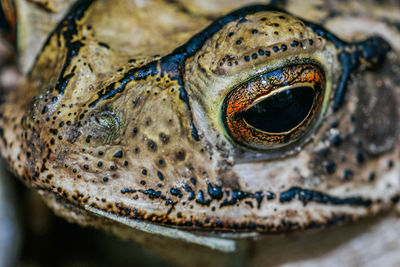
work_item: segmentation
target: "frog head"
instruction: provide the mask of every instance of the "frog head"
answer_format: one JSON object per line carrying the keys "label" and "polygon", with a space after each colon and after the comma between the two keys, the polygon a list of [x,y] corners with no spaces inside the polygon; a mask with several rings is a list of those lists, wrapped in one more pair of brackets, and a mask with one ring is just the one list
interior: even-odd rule
{"label": "frog head", "polygon": [[[384,60],[390,52],[390,45],[380,37],[369,37],[357,42],[346,42],[317,24],[300,19],[271,5],[257,5],[245,7],[223,16],[190,38],[177,34],[179,40],[186,40],[173,48],[167,40],[158,40],[151,48],[143,44],[135,49],[136,37],[130,23],[135,19],[117,5],[107,7],[112,14],[122,12],[110,19],[98,20],[98,11],[106,8],[97,2],[78,1],[48,38],[29,75],[27,82],[10,95],[2,108],[2,151],[15,171],[25,182],[41,191],[47,198],[65,202],[81,210],[89,209],[128,218],[191,229],[270,232],[292,230],[336,223],[373,214],[390,207],[398,200],[399,186],[398,143],[398,95],[383,82],[377,91],[378,80],[393,74]],[[153,53],[157,47],[161,53]],[[74,219],[66,212],[64,216]]]}

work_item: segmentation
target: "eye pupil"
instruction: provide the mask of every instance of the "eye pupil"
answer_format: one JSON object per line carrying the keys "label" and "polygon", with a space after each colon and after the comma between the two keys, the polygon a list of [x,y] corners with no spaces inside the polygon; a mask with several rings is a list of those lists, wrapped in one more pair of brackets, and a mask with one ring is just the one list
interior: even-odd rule
{"label": "eye pupil", "polygon": [[313,105],[315,96],[315,92],[312,87],[305,86],[303,87],[297,87],[284,90],[268,97],[248,109],[241,114],[244,120],[251,126],[264,132],[277,133],[288,132],[300,124],[308,115]]}

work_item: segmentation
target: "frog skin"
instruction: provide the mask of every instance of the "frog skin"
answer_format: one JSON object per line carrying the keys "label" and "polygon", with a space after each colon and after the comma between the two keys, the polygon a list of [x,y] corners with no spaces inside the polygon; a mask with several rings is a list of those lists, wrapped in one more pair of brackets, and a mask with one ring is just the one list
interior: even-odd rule
{"label": "frog skin", "polygon": [[[229,13],[234,8],[224,5],[209,15],[188,5],[175,6],[162,1],[156,1],[142,7],[135,1],[98,1],[77,1],[50,34],[25,80],[6,96],[1,107],[1,152],[14,172],[27,184],[36,189],[56,212],[72,221],[104,227],[102,220],[88,220],[95,213],[108,216],[113,220],[129,219],[193,230],[269,232],[280,232],[334,224],[369,216],[393,208],[399,198],[399,143],[398,139],[399,91],[398,45],[394,36],[379,37],[366,34],[340,39],[341,32],[328,31],[324,27],[332,14],[314,16],[293,12],[296,5],[290,1],[277,4],[245,6]],[[294,85],[314,86],[311,115],[293,132],[271,135],[253,129],[236,115],[235,104],[241,105],[241,112],[255,103],[266,89],[245,89],[271,74],[269,82],[279,89]],[[322,10],[331,8],[334,2],[328,2],[318,7]],[[395,22],[385,21],[396,31]],[[235,125],[246,127],[238,131]]]}

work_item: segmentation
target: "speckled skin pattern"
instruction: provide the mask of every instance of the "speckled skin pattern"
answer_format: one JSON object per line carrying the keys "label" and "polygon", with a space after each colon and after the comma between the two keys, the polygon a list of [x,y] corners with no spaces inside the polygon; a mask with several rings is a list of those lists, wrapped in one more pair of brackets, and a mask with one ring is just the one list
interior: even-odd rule
{"label": "speckled skin pattern", "polygon": [[[184,1],[178,6],[162,1],[149,2],[144,7],[134,1],[79,1],[48,38],[29,74],[16,90],[6,96],[1,107],[1,152],[13,170],[25,183],[41,192],[46,198],[67,203],[79,209],[86,205],[121,216],[190,229],[258,231],[265,232],[292,230],[336,223],[378,213],[393,206],[399,198],[400,151],[399,132],[399,47],[387,40],[393,47],[376,66],[377,59],[366,59],[361,56],[356,68],[346,80],[348,90],[343,103],[337,111],[333,111],[334,99],[345,69],[340,59],[341,47],[310,23],[271,6],[258,6],[223,17],[231,9],[225,4],[212,14],[197,13]],[[310,62],[318,65],[323,70],[326,82],[321,111],[302,141],[281,151],[252,151],[237,145],[227,133],[221,120],[221,106],[225,97],[235,86],[261,74],[289,65],[304,64]],[[310,11],[320,10],[319,16],[296,14],[323,26],[335,1],[327,1]],[[278,8],[292,12],[294,3],[281,1]],[[222,15],[221,23],[194,36]],[[63,210],[64,217],[79,222],[84,216],[76,217]],[[345,41],[364,41],[369,35],[361,34]],[[342,33],[331,26],[330,31],[338,36]],[[353,47],[349,45],[344,49],[350,53]],[[390,49],[375,46],[373,50]]]}

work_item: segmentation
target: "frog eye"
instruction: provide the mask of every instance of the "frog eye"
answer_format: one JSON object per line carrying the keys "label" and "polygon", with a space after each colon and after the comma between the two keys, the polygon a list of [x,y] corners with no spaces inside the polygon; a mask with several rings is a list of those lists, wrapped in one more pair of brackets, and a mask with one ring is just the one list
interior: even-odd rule
{"label": "frog eye", "polygon": [[314,64],[303,64],[284,67],[262,74],[243,83],[232,89],[226,96],[222,105],[222,121],[227,134],[232,141],[239,146],[261,151],[282,148],[306,138],[320,116],[324,98],[325,88],[325,78],[322,69]]}

